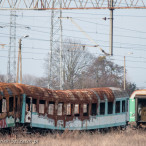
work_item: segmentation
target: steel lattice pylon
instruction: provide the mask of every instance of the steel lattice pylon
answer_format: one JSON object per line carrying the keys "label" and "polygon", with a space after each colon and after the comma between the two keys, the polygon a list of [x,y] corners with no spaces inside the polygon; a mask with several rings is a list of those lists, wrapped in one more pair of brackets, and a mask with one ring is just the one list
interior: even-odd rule
{"label": "steel lattice pylon", "polygon": [[[54,9],[60,9],[60,8],[59,5],[55,5],[61,1],[59,0],[23,0],[10,0],[12,1],[6,0],[1,0],[0,3],[0,9],[6,9],[29,10],[33,9],[37,10]],[[111,0],[75,0],[62,0],[62,7],[61,9],[107,9],[111,8],[110,3]],[[113,7],[114,9],[118,9],[141,8],[146,8],[146,1],[144,0],[113,0]],[[53,2],[55,6],[54,8],[53,6]]]}
{"label": "steel lattice pylon", "polygon": [[9,44],[8,57],[7,72],[7,79],[8,77],[7,81],[10,82],[15,82],[16,78],[16,11],[12,10],[10,12],[10,35],[9,42],[10,40]]}
{"label": "steel lattice pylon", "polygon": [[[62,17],[62,10],[56,10],[52,9],[51,14],[51,23],[50,38],[50,43],[49,58],[49,65],[48,80],[48,88],[52,88],[52,72],[53,74],[52,68],[53,50],[56,49],[56,48],[58,44],[55,42],[59,42],[61,36],[58,35],[58,32],[61,32],[62,34],[62,20],[58,18],[61,17]],[[54,0],[53,0],[52,7],[59,7],[57,6],[61,7],[62,6],[62,2],[60,1],[57,3],[56,4]],[[62,72],[61,70],[61,66],[60,68],[60,77]],[[60,58],[61,60],[61,55]],[[60,51],[62,51],[61,49]]]}

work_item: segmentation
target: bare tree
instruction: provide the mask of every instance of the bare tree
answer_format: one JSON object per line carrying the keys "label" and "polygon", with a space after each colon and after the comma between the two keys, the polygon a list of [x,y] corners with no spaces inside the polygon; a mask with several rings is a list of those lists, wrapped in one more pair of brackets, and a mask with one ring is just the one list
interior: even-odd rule
{"label": "bare tree", "polygon": [[0,74],[0,82],[7,82],[7,78],[6,75]]}
{"label": "bare tree", "polygon": [[46,78],[42,77],[37,77],[29,74],[25,74],[24,76],[23,74],[23,84],[34,85],[34,86],[43,87],[47,87],[47,82]]}
{"label": "bare tree", "polygon": [[123,81],[123,67],[116,64],[107,59],[105,56],[100,56],[96,59],[95,59],[93,63],[89,66],[87,70],[82,77],[82,83],[84,88],[99,87],[110,87],[108,86],[122,87]]}
{"label": "bare tree", "polygon": [[[77,43],[77,41],[70,40],[66,40],[63,44],[63,51],[62,55],[63,67],[63,80],[64,84],[63,85],[63,89],[72,89],[77,88],[75,85],[79,77],[82,73],[83,71],[87,71],[86,70],[92,62],[94,57],[84,48],[79,44],[81,43]],[[52,84],[52,88],[57,89],[59,89],[59,82],[60,64],[60,59],[59,55],[60,51],[59,44],[58,47],[54,50],[53,51],[52,66],[52,81],[51,79]],[[48,58],[45,60],[45,65],[46,73],[48,73],[48,59],[50,57],[46,57]]]}

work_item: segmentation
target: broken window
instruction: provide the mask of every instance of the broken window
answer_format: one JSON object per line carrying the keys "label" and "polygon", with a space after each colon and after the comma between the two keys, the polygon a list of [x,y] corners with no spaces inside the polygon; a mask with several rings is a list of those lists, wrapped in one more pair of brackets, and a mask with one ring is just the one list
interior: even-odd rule
{"label": "broken window", "polygon": [[4,98],[0,100],[0,113],[2,113],[6,112],[6,99]]}
{"label": "broken window", "polygon": [[122,103],[122,112],[123,112],[127,111],[125,109],[125,100],[123,100]]}
{"label": "broken window", "polygon": [[39,112],[40,114],[44,114],[45,110],[45,100],[40,100],[39,103]]}
{"label": "broken window", "polygon": [[17,104],[18,100],[18,97],[16,95],[15,100],[15,109],[16,113],[18,109],[18,102]]}
{"label": "broken window", "polygon": [[88,116],[88,114],[89,104],[83,104],[83,116]]}
{"label": "broken window", "polygon": [[98,104],[94,103],[92,105],[91,111],[91,115],[95,116],[97,113],[97,105]]}
{"label": "broken window", "polygon": [[2,111],[3,113],[6,112],[6,99],[4,97],[2,100]]}
{"label": "broken window", "polygon": [[32,112],[36,112],[36,106],[37,108],[36,104],[37,106],[37,101],[38,100],[34,99],[32,101]]}
{"label": "broken window", "polygon": [[50,100],[48,108],[48,114],[53,115],[54,114],[55,102],[51,102]]}
{"label": "broken window", "polygon": [[105,113],[105,103],[103,102],[104,103],[100,103],[100,115],[104,115]]}
{"label": "broken window", "polygon": [[31,111],[30,106],[30,98],[26,98],[26,111]]}
{"label": "broken window", "polygon": [[116,101],[116,113],[120,113],[120,101]]}
{"label": "broken window", "polygon": [[113,102],[108,102],[108,114],[112,114],[113,112]]}
{"label": "broken window", "polygon": [[13,97],[9,97],[9,112],[12,112],[13,110],[13,100],[14,98]]}
{"label": "broken window", "polygon": [[2,99],[0,99],[0,113],[2,113]]}
{"label": "broken window", "polygon": [[75,104],[74,110],[74,114],[75,116],[79,116],[80,112],[80,105],[79,104]]}
{"label": "broken window", "polygon": [[58,115],[62,115],[63,109],[63,103],[58,103],[57,114]]}
{"label": "broken window", "polygon": [[72,104],[68,103],[67,106],[67,110],[66,108],[67,111],[66,112],[67,116],[71,116],[72,114],[71,110],[72,112]]}

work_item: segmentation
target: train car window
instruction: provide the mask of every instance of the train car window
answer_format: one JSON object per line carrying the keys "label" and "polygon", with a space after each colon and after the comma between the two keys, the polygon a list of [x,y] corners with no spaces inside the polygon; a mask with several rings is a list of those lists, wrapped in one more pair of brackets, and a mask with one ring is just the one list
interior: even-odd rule
{"label": "train car window", "polygon": [[122,112],[123,112],[127,111],[125,109],[125,100],[123,100],[122,103]]}
{"label": "train car window", "polygon": [[120,101],[116,101],[116,113],[120,113]]}
{"label": "train car window", "polygon": [[0,99],[0,113],[2,113],[2,99]]}
{"label": "train car window", "polygon": [[89,108],[89,104],[83,104],[83,116],[88,116],[89,115],[88,112]]}
{"label": "train car window", "polygon": [[100,115],[104,115],[105,113],[105,103],[100,103]]}
{"label": "train car window", "polygon": [[16,95],[15,100],[15,110],[17,113],[18,109],[18,97]]}
{"label": "train car window", "polygon": [[94,103],[92,105],[91,111],[91,115],[95,116],[97,113],[97,105],[98,104]]}
{"label": "train car window", "polygon": [[80,105],[79,104],[75,104],[74,113],[75,116],[79,116],[80,114]]}
{"label": "train car window", "polygon": [[30,107],[30,98],[26,98],[26,111],[30,111],[31,110]]}
{"label": "train car window", "polygon": [[108,114],[113,114],[113,102],[108,102]]}
{"label": "train car window", "polygon": [[66,112],[67,116],[71,116],[72,114],[72,104],[69,103],[65,106],[67,106],[67,111]]}
{"label": "train car window", "polygon": [[39,112],[40,114],[44,114],[45,108],[45,100],[40,100],[39,103]]}
{"label": "train car window", "polygon": [[12,112],[13,110],[13,106],[14,102],[13,104],[14,99],[13,101],[14,98],[13,97],[9,97],[9,112]]}
{"label": "train car window", "polygon": [[48,108],[48,114],[53,115],[54,114],[55,102],[51,102],[50,100]]}
{"label": "train car window", "polygon": [[37,108],[36,104],[37,106],[37,101],[38,100],[34,99],[32,101],[32,112],[36,112],[36,106]]}
{"label": "train car window", "polygon": [[0,100],[0,113],[2,113],[6,112],[6,99],[4,98]]}
{"label": "train car window", "polygon": [[63,111],[63,103],[58,103],[57,111],[57,115],[62,115]]}

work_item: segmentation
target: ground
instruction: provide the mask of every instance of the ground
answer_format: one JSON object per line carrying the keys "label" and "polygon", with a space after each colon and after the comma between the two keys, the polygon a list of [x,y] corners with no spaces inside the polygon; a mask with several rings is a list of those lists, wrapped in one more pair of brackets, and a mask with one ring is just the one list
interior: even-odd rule
{"label": "ground", "polygon": [[11,136],[7,134],[1,134],[0,137],[0,145],[8,146],[15,145],[21,145],[25,146],[23,145],[50,146],[145,146],[146,144],[146,130],[142,129],[137,129],[127,128],[127,130],[123,131],[117,130],[113,130],[109,132],[104,133],[106,132],[91,131],[81,132],[75,131],[69,132],[71,131],[66,131],[62,133],[56,133],[58,132],[53,133],[49,133],[44,135],[36,132],[32,134],[28,133],[27,135],[26,133],[20,134],[22,133],[15,135]]}

